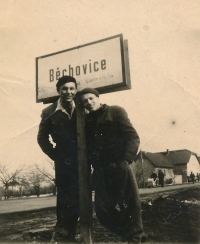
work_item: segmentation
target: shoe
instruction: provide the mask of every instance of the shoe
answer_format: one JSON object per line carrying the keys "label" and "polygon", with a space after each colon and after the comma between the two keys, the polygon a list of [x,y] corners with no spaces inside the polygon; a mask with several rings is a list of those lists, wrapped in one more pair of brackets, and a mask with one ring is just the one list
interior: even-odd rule
{"label": "shoe", "polygon": [[148,238],[148,235],[145,233],[141,238],[141,240],[140,241],[136,240],[135,241],[133,237],[133,239],[128,241],[128,244],[134,244],[138,243],[138,244],[146,242]]}
{"label": "shoe", "polygon": [[66,229],[59,226],[56,226],[55,229],[55,231],[61,234],[61,235],[68,236],[69,233],[68,232]]}
{"label": "shoe", "polygon": [[144,233],[144,234],[141,239],[141,243],[142,243],[146,242],[148,238],[148,234]]}
{"label": "shoe", "polygon": [[128,240],[128,244],[140,244],[141,242],[140,243],[140,238],[138,237],[133,237]]}

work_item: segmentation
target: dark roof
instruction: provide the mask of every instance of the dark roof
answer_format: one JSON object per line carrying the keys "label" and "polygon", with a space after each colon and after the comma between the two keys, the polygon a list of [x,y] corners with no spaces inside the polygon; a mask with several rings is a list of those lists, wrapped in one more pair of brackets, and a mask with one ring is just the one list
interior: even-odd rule
{"label": "dark roof", "polygon": [[161,154],[169,161],[173,164],[175,165],[186,164],[188,163],[192,154],[196,156],[196,154],[186,149],[181,150],[169,151],[168,150],[168,154],[167,152],[163,152],[159,153]]}
{"label": "dark roof", "polygon": [[147,158],[147,159],[151,161],[151,162],[155,167],[164,168],[172,168],[174,167],[171,162],[168,161],[162,154],[158,153],[142,152],[142,156]]}

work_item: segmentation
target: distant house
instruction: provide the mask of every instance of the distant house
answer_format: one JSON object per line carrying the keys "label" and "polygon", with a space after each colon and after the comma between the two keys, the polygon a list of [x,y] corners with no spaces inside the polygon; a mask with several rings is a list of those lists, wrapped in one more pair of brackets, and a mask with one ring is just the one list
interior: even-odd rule
{"label": "distant house", "polygon": [[200,172],[200,161],[196,153],[190,151],[186,149],[181,150],[169,151],[159,153],[164,156],[174,167],[174,174],[177,175],[182,175],[182,179],[183,183],[188,182],[188,177],[192,171],[195,175]]}
{"label": "distant house", "polygon": [[[157,173],[160,168],[164,173],[165,171],[165,181],[169,181],[169,183],[172,183],[174,178],[174,174],[173,170],[174,166],[173,165],[166,157],[161,154],[163,153],[153,153],[141,151],[138,156],[135,163],[135,170],[138,187],[146,187],[146,183],[148,178],[150,178],[153,171]],[[171,182],[168,180],[171,179]]]}

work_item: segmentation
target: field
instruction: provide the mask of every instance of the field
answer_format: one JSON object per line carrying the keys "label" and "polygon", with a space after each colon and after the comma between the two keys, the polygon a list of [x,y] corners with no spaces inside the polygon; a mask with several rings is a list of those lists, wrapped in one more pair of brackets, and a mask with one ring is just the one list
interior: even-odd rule
{"label": "field", "polygon": [[[198,185],[188,189],[181,189],[168,192],[149,194],[141,198],[142,204],[142,211],[144,228],[149,237],[147,243],[151,244],[170,243],[180,243],[196,244],[200,243],[200,186]],[[0,243],[49,243],[52,235],[53,229],[56,219],[55,208],[50,208],[42,211],[33,211],[0,215]],[[94,220],[93,218],[94,230],[94,239],[95,243],[126,243],[119,237],[112,233],[99,223],[94,213],[93,212]],[[69,243],[65,238],[61,238],[57,243]],[[78,234],[77,236],[77,242],[80,241]]]}

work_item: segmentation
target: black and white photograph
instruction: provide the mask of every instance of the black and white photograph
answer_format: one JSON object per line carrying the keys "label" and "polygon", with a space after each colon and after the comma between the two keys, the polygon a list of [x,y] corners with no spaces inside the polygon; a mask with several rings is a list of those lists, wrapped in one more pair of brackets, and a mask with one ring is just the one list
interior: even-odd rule
{"label": "black and white photograph", "polygon": [[150,0],[99,1],[85,0],[0,0],[0,108],[1,114],[0,133],[0,243],[21,244],[25,243],[40,244],[44,243],[121,244],[200,244],[200,71],[200,2],[196,0]]}

